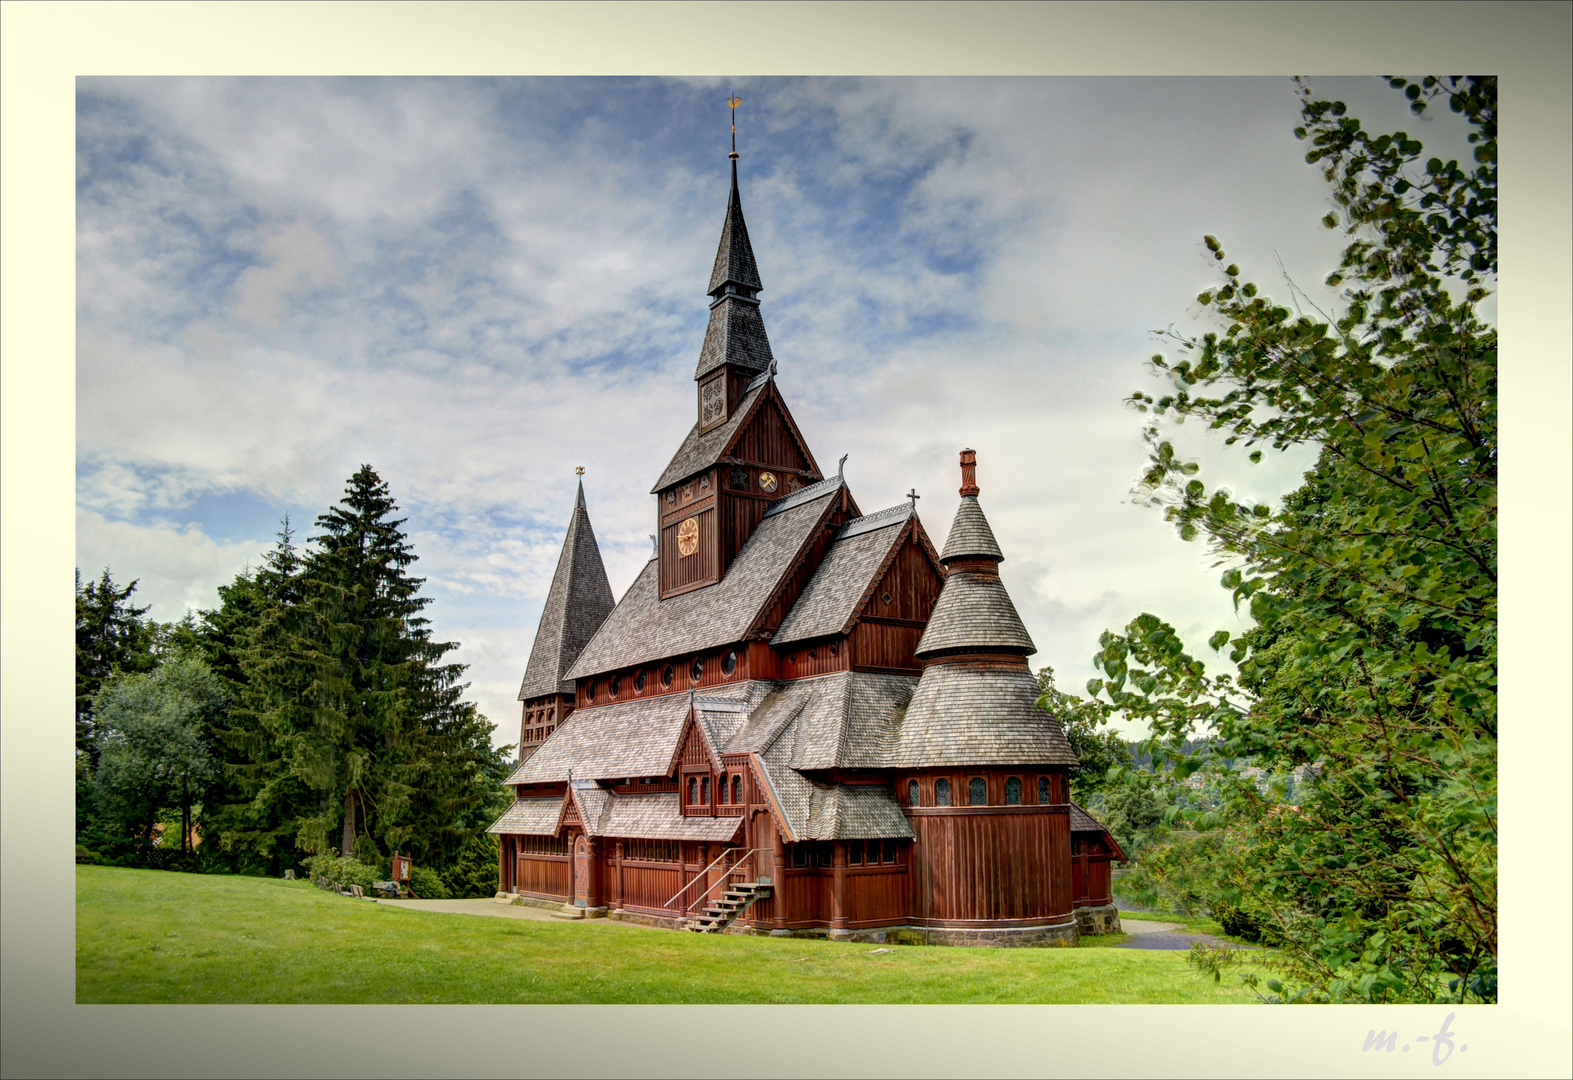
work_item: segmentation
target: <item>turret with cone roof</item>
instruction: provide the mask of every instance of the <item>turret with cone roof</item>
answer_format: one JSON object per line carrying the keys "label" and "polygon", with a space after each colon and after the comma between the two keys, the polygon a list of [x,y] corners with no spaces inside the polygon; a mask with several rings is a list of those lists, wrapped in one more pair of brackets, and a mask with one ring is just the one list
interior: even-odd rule
{"label": "turret with cone roof", "polygon": [[1072,765],[1077,761],[1057,721],[1038,707],[1039,689],[1025,659],[1036,650],[1000,578],[997,567],[1004,557],[978,501],[975,450],[961,451],[962,499],[940,558],[946,569],[945,583],[915,653],[926,665],[898,735],[889,764],[902,768],[973,765]]}

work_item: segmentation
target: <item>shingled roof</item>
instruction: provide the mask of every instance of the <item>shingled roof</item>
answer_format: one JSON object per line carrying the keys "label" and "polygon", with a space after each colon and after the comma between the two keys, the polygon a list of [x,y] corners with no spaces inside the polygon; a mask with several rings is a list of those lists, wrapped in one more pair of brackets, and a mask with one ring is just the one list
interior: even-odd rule
{"label": "shingled roof", "polygon": [[772,639],[772,645],[781,646],[815,637],[847,632],[897,545],[905,534],[905,526],[913,516],[911,503],[903,503],[898,506],[853,520],[839,532],[836,540]]}
{"label": "shingled roof", "polygon": [[725,577],[715,585],[659,600],[656,559],[650,560],[567,674],[574,679],[744,640],[803,551],[833,509],[840,482],[817,485],[813,498],[764,517],[733,561]]}
{"label": "shingled roof", "polygon": [[730,281],[751,290],[760,290],[762,286],[742,210],[738,183],[737,162],[733,160],[731,170],[731,185],[724,224],[707,291],[714,296]]}
{"label": "shingled roof", "polygon": [[519,700],[575,691],[573,683],[565,675],[614,606],[613,596],[587,512],[582,482],[579,483],[575,504],[518,695]]}
{"label": "shingled roof", "polygon": [[509,785],[564,781],[572,768],[576,779],[602,780],[667,774],[682,727],[691,706],[688,694],[669,694],[656,697],[575,710],[504,782]]}
{"label": "shingled roof", "polygon": [[997,573],[985,571],[953,570],[946,576],[943,588],[915,651],[919,659],[961,649],[981,653],[1013,653],[1025,656],[1034,653],[1036,649]]}
{"label": "shingled roof", "polygon": [[769,368],[773,355],[758,304],[738,297],[725,297],[711,309],[695,377],[700,378],[726,364],[731,364],[744,371],[765,372]]}
{"label": "shingled roof", "polygon": [[561,814],[563,797],[559,796],[516,799],[486,831],[490,833],[517,835],[550,835],[555,833]]}
{"label": "shingled roof", "polygon": [[1100,822],[1073,800],[1069,802],[1070,814],[1070,832],[1075,833],[1088,833],[1101,834],[1110,846],[1114,857],[1121,862],[1126,861],[1127,857],[1111,832]]}
{"label": "shingled roof", "polygon": [[924,670],[886,762],[888,767],[903,768],[980,765],[1076,764],[1076,758],[1057,721],[1035,705],[1039,694],[1037,681],[1023,661],[1020,667],[966,662],[929,664]]}
{"label": "shingled roof", "polygon": [[942,564],[965,558],[978,558],[991,559],[996,562],[1003,561],[1003,555],[975,496],[969,495],[962,498],[940,557]]}

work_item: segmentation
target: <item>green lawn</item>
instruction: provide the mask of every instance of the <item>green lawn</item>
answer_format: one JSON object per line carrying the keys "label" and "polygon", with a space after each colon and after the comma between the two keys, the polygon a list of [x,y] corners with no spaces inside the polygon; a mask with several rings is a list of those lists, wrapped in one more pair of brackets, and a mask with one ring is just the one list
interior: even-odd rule
{"label": "green lawn", "polygon": [[78,866],[77,871],[77,1002],[82,1003],[729,1003],[1248,1003],[1256,1000],[1245,988],[1198,977],[1186,964],[1183,953],[1112,949],[977,949],[904,946],[875,956],[873,945],[756,937],[696,935],[613,923],[542,922],[404,910],[338,896],[299,882]]}

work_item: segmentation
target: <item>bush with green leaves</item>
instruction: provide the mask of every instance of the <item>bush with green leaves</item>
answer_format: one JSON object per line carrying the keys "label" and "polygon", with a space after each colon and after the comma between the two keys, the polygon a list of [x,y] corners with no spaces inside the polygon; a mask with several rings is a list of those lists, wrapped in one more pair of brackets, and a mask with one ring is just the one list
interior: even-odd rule
{"label": "bush with green leaves", "polygon": [[323,881],[347,888],[352,885],[358,886],[364,891],[370,891],[375,882],[388,880],[388,876],[381,868],[365,864],[356,859],[330,854],[319,854],[306,860],[306,868],[312,880]]}
{"label": "bush with green leaves", "polygon": [[451,895],[441,875],[437,871],[427,867],[417,865],[412,867],[408,884],[411,890],[421,899],[432,900],[449,899]]}

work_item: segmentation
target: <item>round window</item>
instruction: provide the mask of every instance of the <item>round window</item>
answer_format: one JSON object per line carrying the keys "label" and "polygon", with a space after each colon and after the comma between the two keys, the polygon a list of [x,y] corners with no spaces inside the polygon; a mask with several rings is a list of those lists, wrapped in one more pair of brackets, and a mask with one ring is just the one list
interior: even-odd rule
{"label": "round window", "polygon": [[634,689],[636,693],[641,693],[645,687],[646,676],[644,670],[641,669],[635,676]]}
{"label": "round window", "polygon": [[829,649],[830,653],[832,657],[839,655],[839,645],[832,644]]}
{"label": "round window", "polygon": [[664,666],[661,675],[661,680],[663,687],[670,687],[675,677],[675,672],[674,668],[670,663]]}
{"label": "round window", "polygon": [[585,692],[586,700],[593,702],[596,696],[596,684],[592,679],[586,686]]}
{"label": "round window", "polygon": [[814,649],[809,649],[807,655],[809,660],[813,660],[817,658],[817,651]]}
{"label": "round window", "polygon": [[618,696],[620,692],[621,682],[620,676],[614,676],[610,682],[609,688],[610,692],[610,696],[614,698]]}
{"label": "round window", "polygon": [[723,662],[723,673],[729,676],[735,672],[737,665],[737,655],[735,651],[729,651],[725,656]]}
{"label": "round window", "polygon": [[699,682],[703,674],[703,664],[702,659],[696,657],[691,665],[690,672],[691,681],[696,683]]}

